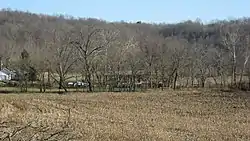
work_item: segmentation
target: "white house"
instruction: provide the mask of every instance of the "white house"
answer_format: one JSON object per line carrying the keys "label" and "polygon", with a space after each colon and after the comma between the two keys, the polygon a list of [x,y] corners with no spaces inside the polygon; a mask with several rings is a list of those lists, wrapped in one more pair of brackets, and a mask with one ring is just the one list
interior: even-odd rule
{"label": "white house", "polygon": [[0,70],[0,81],[9,80],[13,79],[12,78],[15,74],[15,73],[11,71],[6,68],[2,68],[4,69]]}
{"label": "white house", "polygon": [[0,72],[0,81],[7,80],[8,80],[9,76],[8,75],[1,71]]}

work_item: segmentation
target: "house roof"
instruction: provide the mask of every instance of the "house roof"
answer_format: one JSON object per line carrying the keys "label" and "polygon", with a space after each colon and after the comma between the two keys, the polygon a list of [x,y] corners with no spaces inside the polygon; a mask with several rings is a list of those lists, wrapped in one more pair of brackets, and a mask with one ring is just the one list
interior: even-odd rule
{"label": "house roof", "polygon": [[8,75],[15,74],[14,72],[9,70],[10,69],[4,68],[0,71]]}
{"label": "house roof", "polygon": [[0,71],[0,76],[6,76],[9,75],[4,72]]}

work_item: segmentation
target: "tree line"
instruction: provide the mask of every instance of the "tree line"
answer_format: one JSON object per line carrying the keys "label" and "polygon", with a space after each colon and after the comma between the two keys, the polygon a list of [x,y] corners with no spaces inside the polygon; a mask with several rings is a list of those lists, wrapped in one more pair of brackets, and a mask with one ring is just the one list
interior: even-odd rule
{"label": "tree line", "polygon": [[120,87],[124,84],[131,91],[135,91],[136,87],[140,87],[145,83],[145,88],[155,88],[160,86],[161,88],[194,87],[207,87],[208,79],[213,81],[212,87],[221,87],[250,88],[249,44],[250,26],[250,18],[244,18],[231,20],[215,21],[208,24],[204,24],[198,20],[194,21],[186,21],[175,24],[148,24],[139,22],[135,23],[115,22],[110,22],[93,19],[74,18],[69,16],[51,16],[19,11],[13,11],[9,9],[4,9],[0,11],[0,57],[3,62],[5,67],[20,70],[20,74],[23,74],[19,81],[20,85],[25,86],[31,81],[38,83],[41,92],[45,92],[47,87],[54,82],[61,89],[67,90],[67,82],[75,75],[81,75],[81,79],[88,83],[88,91],[92,92],[94,87],[105,87],[108,85],[111,89],[115,87]]}

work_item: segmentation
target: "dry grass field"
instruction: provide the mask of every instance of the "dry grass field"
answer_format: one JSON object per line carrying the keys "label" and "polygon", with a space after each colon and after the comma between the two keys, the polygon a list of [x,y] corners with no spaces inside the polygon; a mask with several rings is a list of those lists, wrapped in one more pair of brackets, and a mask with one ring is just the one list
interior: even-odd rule
{"label": "dry grass field", "polygon": [[77,140],[81,141],[90,140],[98,140],[102,141],[109,140],[127,140],[131,141],[148,140],[169,140],[176,141],[180,140],[201,141],[241,140],[250,141],[250,94],[242,92],[221,92],[209,90],[180,90],[178,91],[158,91],[142,93],[100,93],[88,94],[82,93],[62,95],[52,94],[0,94],[0,140],[12,141],[61,140]]}

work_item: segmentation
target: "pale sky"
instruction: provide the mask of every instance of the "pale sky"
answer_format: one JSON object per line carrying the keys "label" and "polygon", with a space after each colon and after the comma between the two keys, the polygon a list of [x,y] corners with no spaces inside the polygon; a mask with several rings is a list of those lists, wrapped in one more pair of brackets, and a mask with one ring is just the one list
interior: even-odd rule
{"label": "pale sky", "polygon": [[34,13],[40,13],[53,15],[58,14],[63,14],[70,15],[75,17],[90,18],[98,18],[109,21],[119,21],[123,20],[129,22],[143,21],[144,22],[153,22],[157,23],[162,22],[168,23],[179,22],[185,20],[194,20],[197,18],[201,19],[204,22],[208,22],[212,20],[219,19],[223,19],[245,17],[250,17],[250,0],[0,0],[0,8],[10,8],[13,10],[17,10],[28,11]]}

